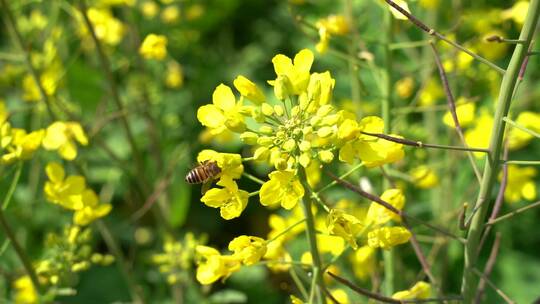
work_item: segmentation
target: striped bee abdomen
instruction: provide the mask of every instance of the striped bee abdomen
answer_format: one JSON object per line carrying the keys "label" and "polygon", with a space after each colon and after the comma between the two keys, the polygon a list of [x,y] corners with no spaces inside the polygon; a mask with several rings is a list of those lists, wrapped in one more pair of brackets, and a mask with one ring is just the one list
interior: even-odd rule
{"label": "striped bee abdomen", "polygon": [[216,162],[206,161],[201,164],[190,171],[185,177],[185,181],[190,184],[195,184],[204,183],[218,175],[221,171]]}

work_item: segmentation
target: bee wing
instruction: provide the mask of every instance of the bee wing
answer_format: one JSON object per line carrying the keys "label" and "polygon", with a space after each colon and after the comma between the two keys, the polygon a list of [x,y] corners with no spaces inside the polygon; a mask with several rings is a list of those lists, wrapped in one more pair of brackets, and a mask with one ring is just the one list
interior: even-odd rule
{"label": "bee wing", "polygon": [[201,189],[201,194],[204,195],[211,187],[213,180],[212,178],[202,184]]}

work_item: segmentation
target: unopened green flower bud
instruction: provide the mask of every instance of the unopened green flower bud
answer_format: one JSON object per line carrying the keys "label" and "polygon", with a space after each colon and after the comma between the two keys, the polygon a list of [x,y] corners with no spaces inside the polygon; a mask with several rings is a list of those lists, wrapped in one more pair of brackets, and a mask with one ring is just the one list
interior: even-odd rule
{"label": "unopened green flower bud", "polygon": [[299,162],[304,168],[308,167],[311,162],[311,157],[309,153],[302,153],[299,158]]}
{"label": "unopened green flower bud", "polygon": [[77,272],[81,271],[86,270],[90,267],[90,263],[87,261],[81,261],[83,262],[76,263],[72,265],[71,269],[73,272]]}
{"label": "unopened green flower bud", "polygon": [[261,107],[261,110],[264,115],[268,116],[272,116],[274,113],[274,108],[270,105],[266,103],[263,103]]}
{"label": "unopened green flower bud", "polygon": [[268,158],[269,153],[269,149],[266,147],[260,147],[256,149],[253,156],[255,160],[262,161]]}
{"label": "unopened green flower bud", "polygon": [[269,146],[273,144],[274,138],[272,137],[266,136],[262,136],[257,139],[257,144],[258,144],[262,146]]}
{"label": "unopened green flower bud", "polygon": [[300,151],[305,152],[309,150],[310,148],[311,150],[311,143],[308,141],[302,140],[299,145],[299,147]]}
{"label": "unopened green flower bud", "polygon": [[333,160],[334,156],[334,155],[331,151],[325,150],[318,152],[318,157],[321,161],[325,163],[329,163]]}
{"label": "unopened green flower bud", "polygon": [[288,139],[282,146],[283,150],[289,152],[293,151],[296,147],[296,143],[294,139]]}
{"label": "unopened green flower bud", "polygon": [[276,131],[275,137],[279,139],[284,139],[286,135],[287,134],[283,131],[278,131],[277,133]]}
{"label": "unopened green flower bud", "polygon": [[286,75],[279,75],[276,79],[274,83],[274,93],[275,95],[279,100],[283,101],[289,97],[292,91],[292,85],[289,79]]}
{"label": "unopened green flower bud", "polygon": [[240,137],[241,141],[249,145],[253,145],[257,143],[258,136],[256,133],[247,131],[241,134],[240,133]]}
{"label": "unopened green flower bud", "polygon": [[334,108],[330,105],[322,105],[317,111],[316,115],[320,117],[324,117],[330,113],[333,109]]}
{"label": "unopened green flower bud", "polygon": [[302,129],[302,132],[304,135],[305,136],[311,135],[313,132],[313,127],[311,126],[307,126]]}
{"label": "unopened green flower bud", "polygon": [[259,132],[266,135],[272,135],[274,132],[273,128],[269,126],[265,125],[259,128]]}
{"label": "unopened green flower bud", "polygon": [[333,132],[333,128],[331,127],[326,126],[321,128],[317,131],[317,135],[322,138],[325,138],[331,136]]}
{"label": "unopened green flower bud", "polygon": [[340,118],[340,116],[336,114],[332,114],[327,116],[322,119],[321,124],[324,125],[330,126],[331,125],[335,125],[339,122]]}
{"label": "unopened green flower bud", "polygon": [[308,88],[308,98],[311,100],[319,100],[321,93],[321,85],[320,81],[316,81],[316,82],[310,84]]}
{"label": "unopened green flower bud", "polygon": [[316,126],[319,125],[322,119],[322,117],[318,116],[314,116],[310,119],[310,123],[312,126]]}
{"label": "unopened green flower bud", "polygon": [[103,260],[103,255],[99,253],[93,253],[90,260],[91,260],[92,263],[97,264],[101,263]]}
{"label": "unopened green flower bud", "polygon": [[109,254],[105,254],[101,263],[101,265],[106,266],[110,265],[111,264],[115,261],[115,257],[113,255]]}
{"label": "unopened green flower bud", "polygon": [[274,110],[277,116],[283,116],[284,114],[284,110],[282,106],[280,105],[275,105],[274,108]]}

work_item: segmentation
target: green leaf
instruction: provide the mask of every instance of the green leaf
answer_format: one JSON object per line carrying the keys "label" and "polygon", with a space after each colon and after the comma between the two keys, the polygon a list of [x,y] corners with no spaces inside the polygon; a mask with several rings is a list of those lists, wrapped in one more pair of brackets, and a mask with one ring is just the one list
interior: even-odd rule
{"label": "green leaf", "polygon": [[230,289],[226,289],[217,292],[211,295],[209,298],[210,303],[220,304],[231,303],[247,303],[247,296],[243,293],[239,291]]}

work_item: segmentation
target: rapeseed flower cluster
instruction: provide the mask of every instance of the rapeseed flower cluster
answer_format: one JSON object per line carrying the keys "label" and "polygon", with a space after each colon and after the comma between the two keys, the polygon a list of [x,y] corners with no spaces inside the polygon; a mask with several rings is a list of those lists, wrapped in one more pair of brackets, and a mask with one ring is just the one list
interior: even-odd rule
{"label": "rapeseed flower cluster", "polygon": [[[213,91],[212,104],[203,105],[198,109],[197,118],[212,134],[221,134],[226,131],[236,133],[244,143],[252,147],[253,155],[247,159],[238,154],[221,153],[211,150],[200,151],[197,160],[201,163],[209,161],[215,162],[222,171],[215,177],[217,187],[210,189],[202,196],[201,201],[208,206],[220,209],[221,217],[227,220],[240,216],[247,205],[249,198],[258,194],[260,203],[267,207],[280,207],[290,211],[289,216],[271,215],[268,241],[252,236],[239,236],[229,244],[232,255],[223,255],[216,249],[206,246],[197,247],[200,259],[196,277],[202,284],[210,284],[221,278],[225,279],[244,265],[251,265],[264,258],[271,270],[280,271],[288,269],[292,258],[284,247],[285,243],[306,228],[303,222],[305,216],[298,204],[320,180],[320,165],[337,160],[351,164],[360,159],[366,168],[376,167],[401,160],[404,156],[403,145],[373,137],[367,133],[383,133],[384,125],[382,118],[369,116],[359,119],[351,112],[338,109],[331,104],[335,81],[328,71],[320,73],[310,71],[314,58],[312,51],[303,49],[292,59],[282,54],[276,55],[272,60],[277,78],[267,81],[272,87],[274,96],[270,97],[252,81],[243,76],[238,76],[233,83],[240,95],[239,99],[228,85],[221,84]],[[387,249],[407,241],[411,233],[401,226],[389,227],[383,226],[392,219],[399,222],[399,217],[386,212],[383,207],[373,205],[365,217],[358,218],[338,208],[328,209],[328,216],[317,216],[316,230],[328,232],[316,236],[320,252],[337,256],[344,250],[346,242],[355,250],[360,248],[357,243],[359,237],[365,237],[366,249],[362,249],[364,258],[358,257],[359,263],[372,264],[373,248]],[[265,163],[274,168],[268,175],[268,181],[262,181],[260,190],[252,193],[239,189],[236,181],[244,175],[254,179],[251,175],[244,173],[242,161],[253,160]],[[403,208],[405,199],[400,190],[390,189],[382,195],[397,209]],[[305,253],[302,261],[311,264],[311,253]],[[330,26],[330,20],[326,20],[326,26]]]}

